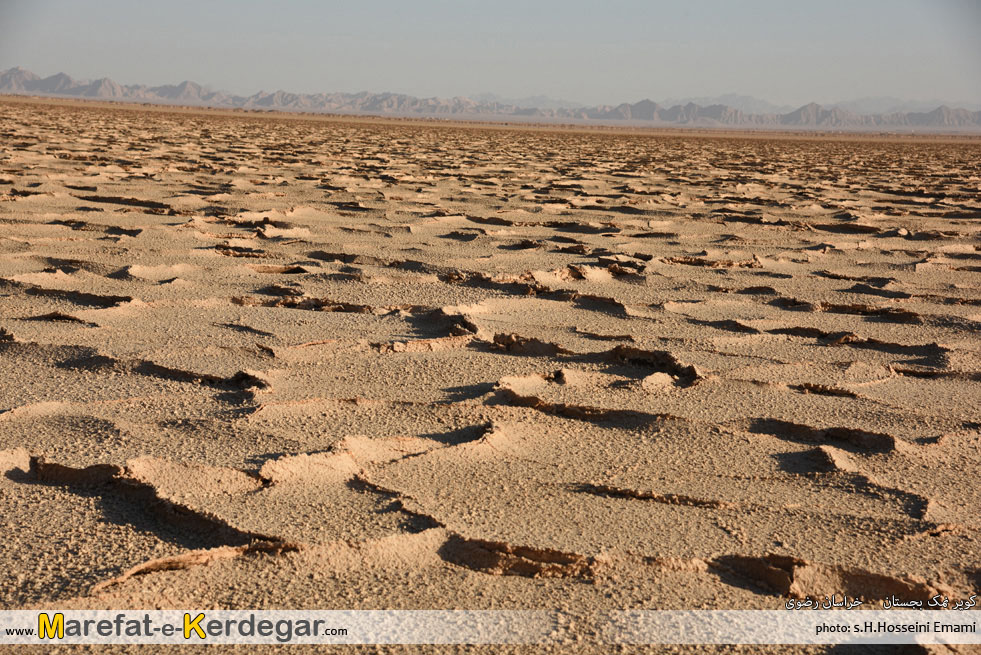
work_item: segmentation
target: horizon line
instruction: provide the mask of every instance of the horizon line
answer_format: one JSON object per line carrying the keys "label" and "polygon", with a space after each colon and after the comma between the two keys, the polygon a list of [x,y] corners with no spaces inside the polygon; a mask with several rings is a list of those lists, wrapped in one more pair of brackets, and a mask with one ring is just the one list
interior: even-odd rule
{"label": "horizon line", "polygon": [[[555,98],[541,92],[520,96],[516,94],[503,94],[492,91],[482,91],[478,93],[446,95],[421,95],[413,93],[387,90],[377,91],[365,88],[358,91],[323,90],[317,91],[295,91],[279,88],[268,92],[264,88],[247,95],[223,89],[213,83],[204,83],[188,78],[179,81],[152,85],[144,82],[122,83],[107,75],[93,78],[77,78],[62,70],[44,77],[21,65],[15,65],[5,69],[0,69],[0,75],[15,70],[27,72],[43,80],[62,75],[66,76],[76,83],[92,83],[106,80],[124,87],[155,89],[166,87],[177,87],[185,83],[193,84],[204,90],[234,98],[248,99],[262,94],[271,95],[282,93],[303,96],[330,95],[334,94],[355,96],[362,94],[400,96],[422,100],[449,100],[464,99],[476,101],[474,96],[485,95],[502,97],[501,104],[511,104],[505,100],[520,100],[538,96],[552,102],[578,105],[573,109],[614,108],[648,101],[665,108],[682,107],[692,104],[704,108],[714,106],[735,107],[719,102],[706,105],[695,104],[694,99],[714,100],[727,96],[738,96],[748,100],[774,106],[774,110],[761,112],[742,112],[747,115],[783,115],[813,105],[823,108],[841,109],[840,105],[851,104],[872,100],[890,100],[902,104],[916,104],[933,107],[928,110],[904,110],[885,112],[859,112],[843,109],[859,116],[872,116],[896,113],[927,113],[943,108],[973,112],[981,111],[981,101],[971,101],[942,99],[918,100],[893,96],[868,96],[832,102],[820,102],[813,100],[799,104],[774,102],[768,99],[734,91],[724,93],[681,96],[682,103],[675,99],[655,100],[649,95],[634,101],[609,102],[590,104],[575,100]],[[965,105],[979,106],[975,110]],[[44,94],[55,98],[58,94]],[[788,107],[789,111],[778,111]]]}

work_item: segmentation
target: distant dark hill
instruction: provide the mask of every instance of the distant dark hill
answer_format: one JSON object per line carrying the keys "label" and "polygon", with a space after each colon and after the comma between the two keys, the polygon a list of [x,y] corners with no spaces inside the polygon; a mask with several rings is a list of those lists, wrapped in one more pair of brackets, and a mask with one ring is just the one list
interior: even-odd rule
{"label": "distant dark hill", "polygon": [[[657,126],[669,126],[783,129],[905,131],[981,131],[981,112],[943,106],[924,112],[897,112],[882,114],[861,114],[839,105],[827,107],[811,103],[785,113],[757,111],[751,112],[723,103],[715,103],[705,106],[690,101],[665,107],[647,98],[635,103],[581,107],[542,98],[544,107],[527,106],[525,98],[520,105],[500,101],[496,96],[441,98],[424,98],[392,93],[334,93],[300,94],[283,91],[260,92],[247,97],[230,95],[207,89],[192,81],[163,86],[121,85],[108,78],[85,82],[75,80],[63,72],[43,79],[21,67],[0,72],[0,93],[9,94],[88,98],[135,102],[250,109],[401,116],[444,117],[621,123]],[[732,98],[740,107],[764,108],[773,106],[746,96],[729,95],[720,98]]]}

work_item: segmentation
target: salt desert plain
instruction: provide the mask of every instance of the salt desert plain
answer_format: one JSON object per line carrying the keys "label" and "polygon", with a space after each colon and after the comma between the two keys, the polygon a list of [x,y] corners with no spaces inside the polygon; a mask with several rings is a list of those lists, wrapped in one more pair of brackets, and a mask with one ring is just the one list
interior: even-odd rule
{"label": "salt desert plain", "polygon": [[0,104],[0,500],[4,522],[0,590],[3,608],[69,608],[564,609],[583,616],[609,609],[782,609],[788,599],[835,593],[870,598],[966,597],[981,587],[981,251],[981,141],[579,131],[170,110],[5,99]]}

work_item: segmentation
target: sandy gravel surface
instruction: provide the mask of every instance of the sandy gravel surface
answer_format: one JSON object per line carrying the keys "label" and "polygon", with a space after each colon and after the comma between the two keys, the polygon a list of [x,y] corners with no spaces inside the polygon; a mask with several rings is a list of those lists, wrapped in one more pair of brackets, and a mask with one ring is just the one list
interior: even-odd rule
{"label": "sandy gravel surface", "polygon": [[981,251],[981,144],[647,136],[156,112],[21,102],[0,103],[0,511],[4,525],[0,564],[0,604],[5,608],[549,608],[586,616],[605,609],[779,609],[791,598],[835,593],[871,597],[967,596],[981,587]]}

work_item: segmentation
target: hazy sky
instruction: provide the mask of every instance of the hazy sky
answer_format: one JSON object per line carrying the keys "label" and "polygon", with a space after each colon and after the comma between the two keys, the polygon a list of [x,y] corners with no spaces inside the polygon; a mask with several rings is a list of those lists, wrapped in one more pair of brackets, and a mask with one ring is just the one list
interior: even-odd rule
{"label": "hazy sky", "polygon": [[661,2],[637,0],[577,1],[445,0],[355,1],[281,0],[275,2],[212,0],[0,0],[0,69],[21,65],[43,76],[63,71],[77,78],[110,77],[121,83],[165,84],[189,79],[241,95],[280,89],[302,92],[339,91],[391,91],[423,96],[452,96],[490,92],[512,97],[540,94],[592,104],[736,92],[790,105],[884,95],[906,99],[981,102],[981,0],[706,0]]}

